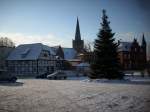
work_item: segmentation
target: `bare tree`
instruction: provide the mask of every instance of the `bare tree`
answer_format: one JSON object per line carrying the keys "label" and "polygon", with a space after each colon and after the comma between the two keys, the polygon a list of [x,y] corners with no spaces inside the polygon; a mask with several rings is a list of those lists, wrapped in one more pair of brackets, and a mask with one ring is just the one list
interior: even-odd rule
{"label": "bare tree", "polygon": [[85,53],[86,52],[92,52],[93,50],[93,42],[87,42],[84,46]]}
{"label": "bare tree", "polygon": [[12,40],[6,37],[0,37],[0,46],[3,47],[1,46],[5,47],[3,46],[8,47],[14,47],[15,45]]}

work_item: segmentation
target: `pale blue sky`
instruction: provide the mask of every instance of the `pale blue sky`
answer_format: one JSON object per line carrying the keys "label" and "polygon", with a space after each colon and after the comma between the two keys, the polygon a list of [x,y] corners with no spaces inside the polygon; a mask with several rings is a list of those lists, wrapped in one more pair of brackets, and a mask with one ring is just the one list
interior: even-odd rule
{"label": "pale blue sky", "polygon": [[[81,37],[87,41],[93,41],[96,37],[97,32],[100,27],[101,15],[101,10],[106,8],[113,32],[117,32],[115,37],[120,38],[123,40],[131,41],[135,37],[139,38],[144,31],[147,41],[149,41],[150,31],[150,5],[149,0],[0,0],[0,36],[11,36],[9,37],[17,43],[15,44],[20,44],[26,42],[47,42],[55,44],[61,44],[64,46],[71,47],[71,43],[75,33],[76,19],[78,15],[80,25],[81,33]],[[20,38],[20,42],[18,39],[15,38]]]}

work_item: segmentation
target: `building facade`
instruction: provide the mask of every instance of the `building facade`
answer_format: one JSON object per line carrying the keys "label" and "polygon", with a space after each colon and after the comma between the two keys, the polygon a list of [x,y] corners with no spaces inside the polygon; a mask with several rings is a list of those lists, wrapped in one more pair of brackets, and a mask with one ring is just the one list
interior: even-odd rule
{"label": "building facade", "polygon": [[146,66],[147,59],[146,52],[146,42],[144,36],[143,34],[142,41],[141,45],[138,43],[136,39],[135,38],[133,42],[119,42],[118,56],[121,64],[122,68],[126,70],[135,70],[144,69]]}
{"label": "building facade", "polygon": [[20,76],[23,75],[30,76],[34,76],[39,75],[45,73],[51,73],[60,68],[58,68],[58,67],[60,63],[58,63],[59,61],[60,60],[56,58],[56,54],[55,53],[52,49],[51,47],[44,45],[40,43],[37,43],[33,44],[28,44],[20,45],[8,56],[7,61],[7,65],[8,71],[12,73],[13,74]]}

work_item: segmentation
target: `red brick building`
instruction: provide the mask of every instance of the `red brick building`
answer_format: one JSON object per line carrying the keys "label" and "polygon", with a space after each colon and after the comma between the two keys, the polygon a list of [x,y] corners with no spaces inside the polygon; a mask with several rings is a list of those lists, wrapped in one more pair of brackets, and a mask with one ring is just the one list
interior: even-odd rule
{"label": "red brick building", "polygon": [[146,65],[146,42],[143,34],[142,42],[141,45],[140,45],[135,38],[133,41],[134,42],[119,42],[118,57],[119,55],[120,62],[122,66],[123,69],[127,70],[131,70],[144,69]]}

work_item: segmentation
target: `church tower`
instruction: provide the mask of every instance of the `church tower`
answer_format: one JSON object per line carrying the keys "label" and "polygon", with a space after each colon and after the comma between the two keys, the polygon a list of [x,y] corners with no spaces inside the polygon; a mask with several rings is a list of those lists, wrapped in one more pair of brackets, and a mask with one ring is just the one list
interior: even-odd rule
{"label": "church tower", "polygon": [[79,21],[77,17],[77,21],[75,35],[75,40],[72,41],[73,47],[78,53],[81,53],[83,50],[84,46],[84,42],[85,41],[81,40],[80,28],[79,23]]}
{"label": "church tower", "polygon": [[141,47],[143,52],[142,54],[143,56],[143,63],[146,64],[147,59],[147,55],[146,51],[147,51],[146,47],[147,47],[145,38],[144,34],[143,34]]}

